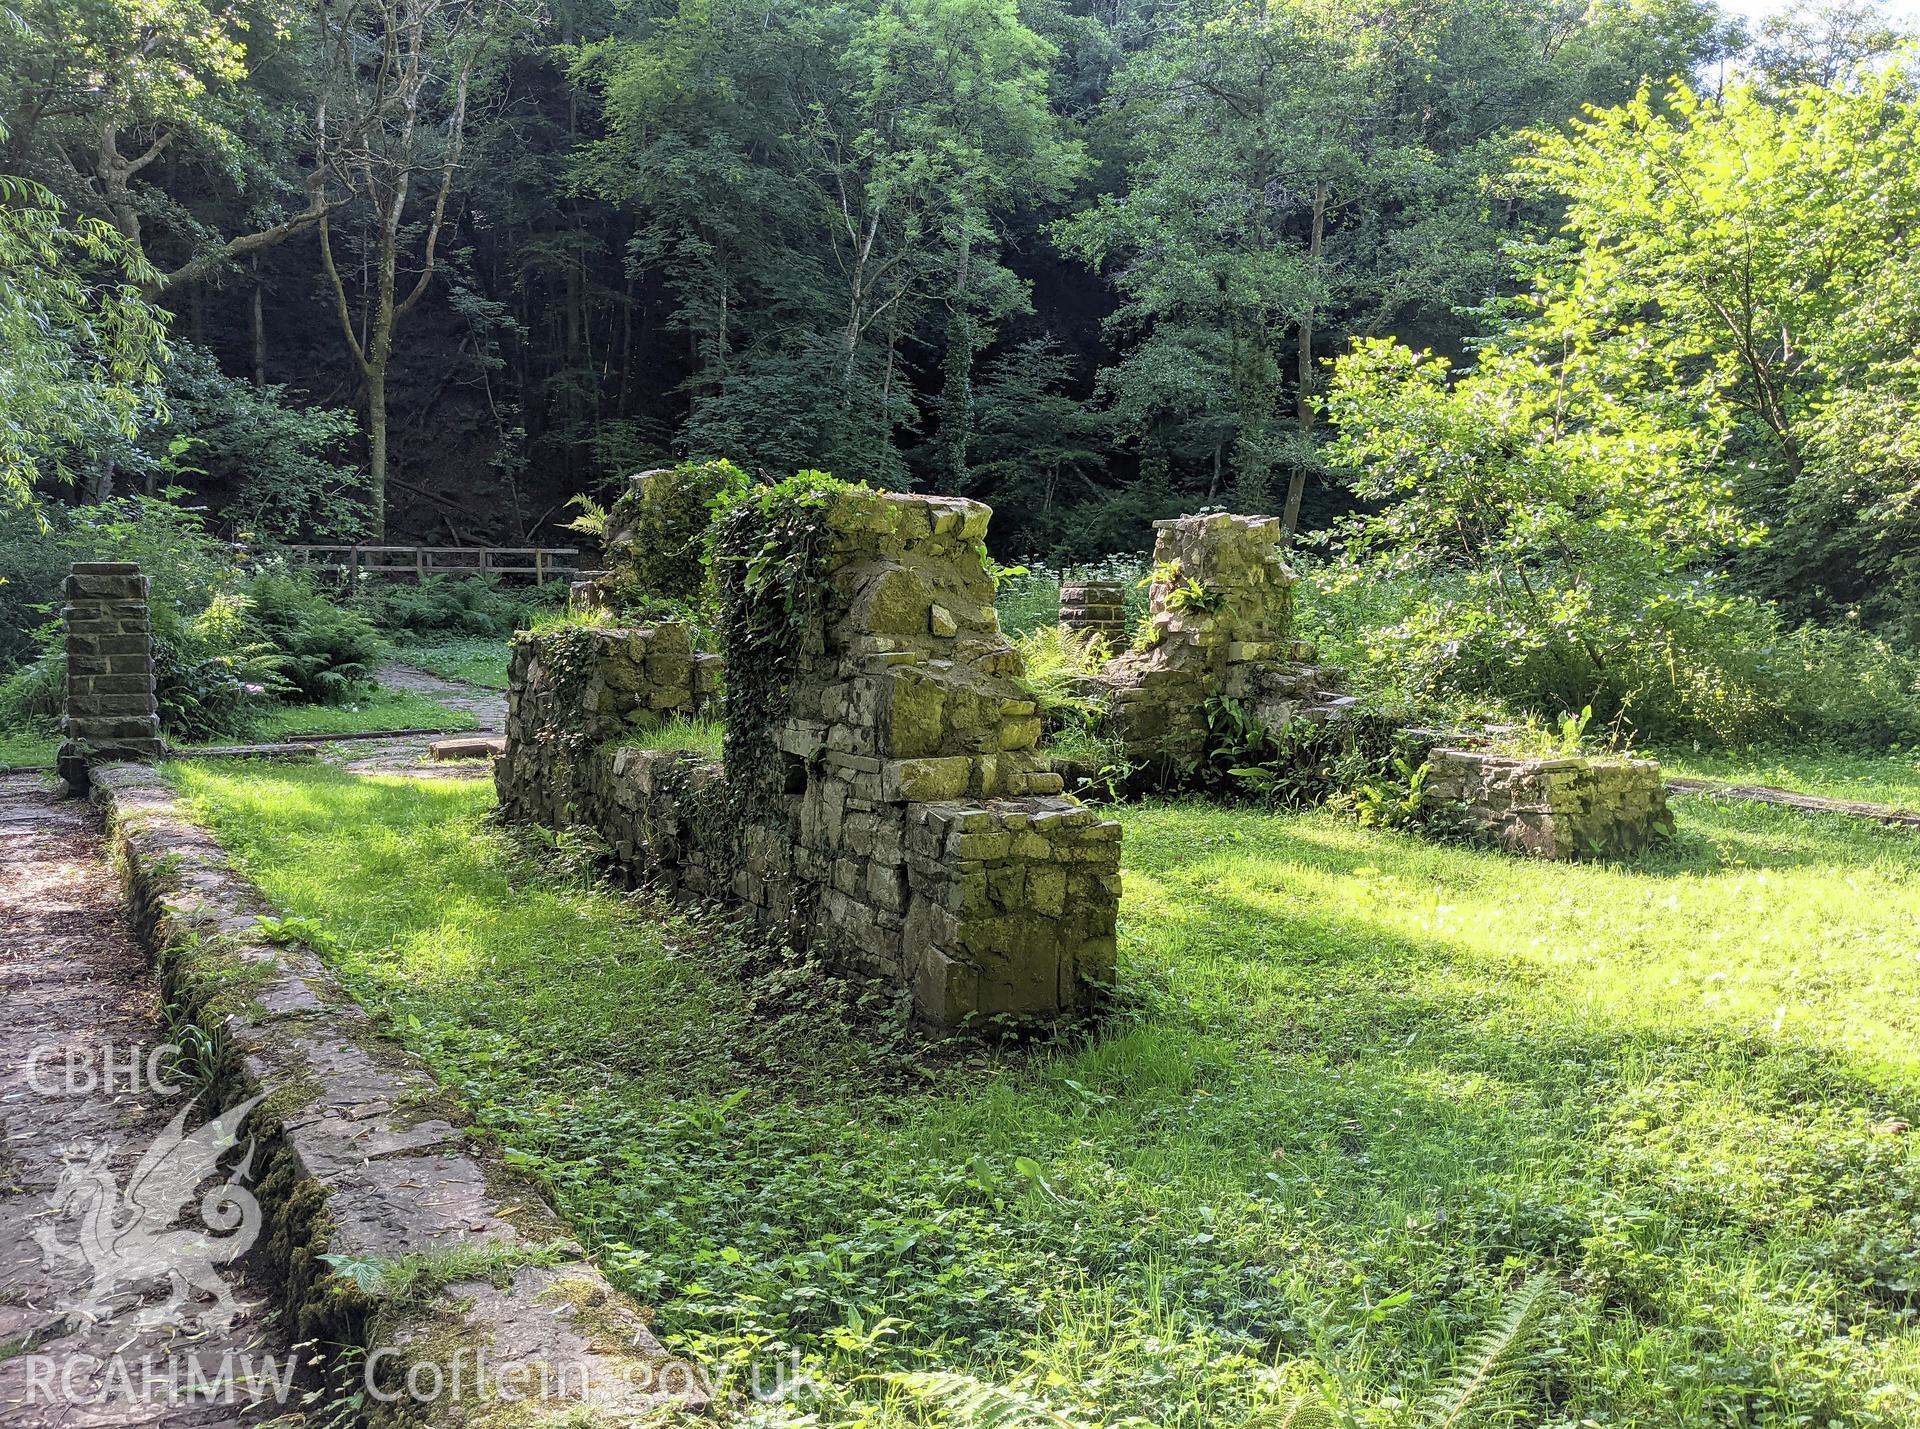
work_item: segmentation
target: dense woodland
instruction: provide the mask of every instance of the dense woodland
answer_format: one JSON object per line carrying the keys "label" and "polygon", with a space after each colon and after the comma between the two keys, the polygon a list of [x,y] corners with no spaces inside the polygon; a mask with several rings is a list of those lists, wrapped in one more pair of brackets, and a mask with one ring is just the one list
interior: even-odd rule
{"label": "dense woodland", "polygon": [[998,555],[1066,562],[1145,548],[1149,519],[1209,505],[1282,514],[1323,572],[1316,599],[1372,621],[1347,654],[1406,685],[1618,712],[1664,681],[1672,730],[1743,733],[1781,705],[1741,693],[1740,659],[1815,670],[1845,641],[1843,684],[1872,704],[1913,696],[1902,651],[1920,632],[1920,368],[1917,359],[1920,86],[1896,15],[1850,0],[1747,26],[1702,0],[642,0],[237,0],[29,0],[0,12],[1,469],[16,503],[15,599],[36,529],[146,522],[127,497],[166,497],[218,536],[261,542],[359,537],[470,543],[567,539],[568,501],[661,461],[724,457],[769,478],[805,469],[989,500]]}

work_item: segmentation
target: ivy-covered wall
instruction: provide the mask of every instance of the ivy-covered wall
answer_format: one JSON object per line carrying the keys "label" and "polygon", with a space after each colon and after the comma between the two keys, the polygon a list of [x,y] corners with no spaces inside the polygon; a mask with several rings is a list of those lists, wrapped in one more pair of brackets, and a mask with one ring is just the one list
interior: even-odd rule
{"label": "ivy-covered wall", "polygon": [[1113,975],[1120,827],[1067,797],[1037,746],[1041,725],[1015,649],[999,630],[981,550],[989,509],[965,500],[895,494],[810,479],[767,490],[735,508],[720,536],[718,564],[725,659],[725,763],[635,747],[626,732],[702,704],[684,627],[552,632],[519,638],[512,668],[507,749],[495,772],[509,816],[596,828],[629,874],[693,896],[730,898],[800,945],[820,945],[846,970],[904,989],[920,1019],[941,1027],[1001,1016],[1030,1020],[1084,1010]]}

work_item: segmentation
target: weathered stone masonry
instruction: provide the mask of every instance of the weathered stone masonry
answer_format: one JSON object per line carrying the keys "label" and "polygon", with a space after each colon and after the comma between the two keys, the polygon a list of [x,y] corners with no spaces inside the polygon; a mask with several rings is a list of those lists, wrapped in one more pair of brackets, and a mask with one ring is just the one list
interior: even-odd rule
{"label": "weathered stone masonry", "polygon": [[76,793],[88,788],[88,763],[155,760],[166,752],[160,729],[150,632],[149,581],[133,562],[82,562],[73,564],[65,583],[66,697],[58,764],[59,774]]}
{"label": "weathered stone masonry", "polygon": [[1584,853],[1622,854],[1638,851],[1675,832],[1658,764],[1646,759],[1586,757],[1533,758],[1472,749],[1435,748],[1428,754],[1429,796],[1459,808],[1466,824],[1509,850],[1540,858],[1565,859]]}
{"label": "weathered stone masonry", "polygon": [[[698,666],[684,629],[574,630],[518,638],[511,669],[507,750],[495,772],[509,816],[596,828],[631,875],[692,896],[730,898],[799,945],[820,945],[846,970],[908,989],[919,1018],[946,1027],[977,1017],[1043,1018],[1085,1008],[1113,972],[1120,827],[1060,794],[1061,781],[1035,749],[1042,729],[1015,650],[1000,631],[979,549],[990,511],[969,501],[851,490],[830,509],[822,618],[793,652],[783,713],[735,771],[690,753],[647,751],[620,744],[625,733],[701,707]],[[730,779],[769,779],[776,792],[772,813],[744,820]]]}
{"label": "weathered stone masonry", "polygon": [[1339,692],[1340,673],[1315,666],[1313,646],[1291,639],[1292,587],[1296,578],[1279,555],[1280,522],[1275,518],[1209,514],[1156,522],[1155,563],[1159,576],[1150,588],[1152,645],[1114,658],[1090,683],[1089,692],[1105,704],[1108,728],[1136,763],[1168,771],[1190,770],[1204,754],[1207,738],[1206,705],[1215,696],[1239,701],[1268,728],[1278,728],[1292,718],[1325,719],[1353,701]]}
{"label": "weathered stone masonry", "polygon": [[[1110,661],[1087,687],[1106,709],[1105,727],[1145,771],[1135,787],[1180,784],[1204,755],[1207,743],[1206,712],[1210,699],[1229,698],[1270,731],[1297,719],[1335,719],[1355,701],[1340,692],[1342,672],[1317,665],[1312,645],[1292,639],[1292,574],[1279,555],[1279,523],[1269,518],[1209,514],[1156,523],[1156,576],[1151,592],[1152,645]],[[1650,760],[1595,758],[1540,759],[1469,748],[1435,747],[1427,736],[1428,796],[1458,809],[1464,824],[1504,847],[1534,857],[1563,859],[1590,852],[1626,854],[1673,832],[1658,765]],[[1062,624],[1076,623],[1063,599]]]}
{"label": "weathered stone masonry", "polygon": [[1077,635],[1100,637],[1112,651],[1124,649],[1129,639],[1125,610],[1125,593],[1120,583],[1108,581],[1064,582],[1060,589],[1060,625]]}

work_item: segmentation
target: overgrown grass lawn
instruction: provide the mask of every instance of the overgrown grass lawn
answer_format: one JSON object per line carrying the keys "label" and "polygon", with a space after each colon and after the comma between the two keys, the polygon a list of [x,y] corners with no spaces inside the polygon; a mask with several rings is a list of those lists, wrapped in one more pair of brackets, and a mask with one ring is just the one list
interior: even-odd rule
{"label": "overgrown grass lawn", "polygon": [[505,690],[508,684],[509,641],[506,637],[466,636],[397,643],[394,652],[396,659],[447,679],[456,679],[491,689]]}
{"label": "overgrown grass lawn", "polygon": [[479,721],[472,715],[415,692],[378,687],[333,705],[286,705],[269,707],[253,719],[250,739],[265,743],[291,734],[349,734],[415,728],[451,731],[475,729]]}
{"label": "overgrown grass lawn", "polygon": [[473,1105],[627,1286],[658,1309],[657,1330],[673,1348],[737,1366],[800,1351],[818,1390],[752,1422],[917,1423],[864,1375],[887,1368],[953,1368],[1025,1388],[1087,1424],[1268,1425],[1294,1390],[1320,1384],[1358,1425],[1427,1424],[1422,1402],[1531,1273],[1549,1271],[1560,1290],[1535,1341],[1514,1423],[1559,1425],[1912,1425],[1920,1420],[1920,1134],[1920,920],[1920,844],[1910,832],[1756,806],[1681,801],[1678,844],[1633,865],[1548,866],[1361,829],[1325,815],[1277,816],[1175,802],[1127,809],[1119,1003],[1097,1036],[1045,1049],[928,1051],[881,1030],[808,968],[744,955],[728,939],[537,865],[486,819],[485,787],[223,763],[171,773],[272,899],[338,938],[330,956],[357,995]]}
{"label": "overgrown grass lawn", "polygon": [[0,731],[0,768],[52,767],[60,740],[58,736],[42,734],[28,730]]}
{"label": "overgrown grass lawn", "polygon": [[1905,809],[1920,810],[1920,750],[1877,754],[1761,750],[1699,753],[1663,752],[1658,756],[1666,773],[1743,784],[1768,786],[1810,795],[1875,803]]}

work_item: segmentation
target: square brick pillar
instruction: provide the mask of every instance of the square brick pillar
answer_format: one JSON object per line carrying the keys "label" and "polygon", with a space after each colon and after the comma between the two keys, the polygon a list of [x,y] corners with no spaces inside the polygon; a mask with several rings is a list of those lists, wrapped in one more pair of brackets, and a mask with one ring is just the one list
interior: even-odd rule
{"label": "square brick pillar", "polygon": [[156,760],[167,750],[160,731],[150,633],[149,581],[133,562],[81,562],[73,564],[65,584],[67,672],[63,740],[58,756],[59,773],[76,795],[88,787],[87,766],[94,762]]}

